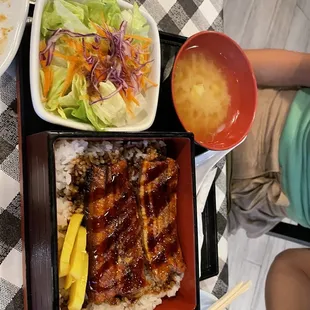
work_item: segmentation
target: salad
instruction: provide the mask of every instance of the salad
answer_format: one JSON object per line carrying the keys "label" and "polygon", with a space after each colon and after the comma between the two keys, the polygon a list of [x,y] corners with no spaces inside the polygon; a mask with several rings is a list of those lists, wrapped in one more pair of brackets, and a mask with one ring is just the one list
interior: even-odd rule
{"label": "salad", "polygon": [[149,27],[136,2],[131,10],[121,10],[116,0],[48,0],[43,12],[41,26],[40,57],[40,74],[42,103],[47,111],[54,113],[65,119],[69,119],[90,124],[98,131],[102,131],[107,127],[116,127],[124,125],[142,111],[145,103],[145,92],[148,88],[158,86],[148,78],[152,65],[151,53],[152,41],[148,36]]}

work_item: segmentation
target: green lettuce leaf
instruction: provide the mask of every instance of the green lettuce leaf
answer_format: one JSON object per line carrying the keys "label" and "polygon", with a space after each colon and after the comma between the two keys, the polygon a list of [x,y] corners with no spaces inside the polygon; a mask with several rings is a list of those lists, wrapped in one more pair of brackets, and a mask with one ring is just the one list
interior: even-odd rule
{"label": "green lettuce leaf", "polygon": [[63,107],[67,117],[70,118],[74,117],[84,122],[89,123],[84,105],[82,98],[86,101],[88,101],[87,88],[87,83],[85,77],[79,74],[75,74],[72,81],[71,91],[66,96],[59,98],[59,103],[61,107]]}
{"label": "green lettuce leaf", "polygon": [[[56,44],[56,46],[55,50],[58,52],[59,52],[64,55],[73,55],[75,54],[75,50],[66,43],[62,43],[60,39]],[[58,57],[54,55],[53,57],[52,64],[53,65],[61,67],[68,68],[68,63],[65,59],[61,58]]]}
{"label": "green lettuce leaf", "polygon": [[104,2],[96,0],[89,0],[91,1],[86,1],[85,4],[88,8],[89,14],[89,19],[97,24],[102,25],[103,23],[104,12],[105,6]]}
{"label": "green lettuce leaf", "polygon": [[[121,13],[122,17],[124,21],[127,21],[127,33],[129,33],[131,30],[132,14],[132,10],[123,10]],[[128,31],[129,29],[130,31]]]}
{"label": "green lettuce leaf", "polygon": [[[51,111],[56,111],[59,104],[59,101],[60,95],[62,91],[64,82],[66,78],[67,73],[67,69],[63,67],[53,66],[54,65],[51,66],[53,73],[53,83],[47,97],[47,101],[45,102],[45,106],[46,110]],[[41,86],[42,88],[44,84],[44,75],[42,70],[40,70]]]}
{"label": "green lettuce leaf", "polygon": [[85,34],[90,32],[88,27],[86,26],[88,22],[88,8],[86,5],[72,1],[58,0],[50,1],[46,4],[43,12],[41,28],[41,32],[44,37],[48,34],[48,29],[52,29],[55,30],[59,28],[62,28],[81,33]]}
{"label": "green lettuce leaf", "polygon": [[100,120],[100,118],[96,115],[91,106],[89,103],[89,101],[83,100],[84,107],[86,112],[87,118],[89,121],[97,131],[104,131],[107,126],[107,124],[106,124]]}
{"label": "green lettuce leaf", "polygon": [[60,28],[63,24],[63,21],[61,17],[55,12],[54,8],[54,4],[52,1],[48,1],[46,4],[42,14],[41,30],[41,34],[45,37],[46,37],[48,33],[48,29],[56,29]]}
{"label": "green lettuce leaf", "polygon": [[72,112],[76,109],[69,107],[71,108],[64,108],[63,110],[67,118],[72,118]]}
{"label": "green lettuce leaf", "polygon": [[59,104],[62,108],[73,107],[79,107],[78,101],[80,100],[80,97],[87,97],[87,89],[86,80],[84,76],[77,74],[75,74],[72,81],[71,91],[65,96],[59,98]]}
{"label": "green lettuce leaf", "polygon": [[81,99],[80,101],[77,101],[77,103],[79,107],[77,108],[67,107],[69,108],[64,108],[63,110],[67,118],[76,120],[77,121],[85,123],[90,123],[90,122],[87,117],[86,111],[84,105],[84,104]]}
{"label": "green lettuce leaf", "polygon": [[147,22],[146,18],[140,12],[138,4],[135,2],[133,6],[133,13],[132,17],[131,30],[133,34],[137,34],[146,37],[148,37],[148,35],[150,27]]}
{"label": "green lettuce leaf", "polygon": [[61,16],[63,23],[63,28],[68,29],[68,30],[85,34],[89,33],[89,29],[84,23],[85,15],[84,10],[80,7],[76,5],[74,5],[64,0],[54,0],[54,4],[55,12],[60,16]]}
{"label": "green lettuce leaf", "polygon": [[141,13],[138,4],[135,2],[132,10],[126,10],[122,11],[122,18],[127,21],[128,24],[127,31],[128,34],[134,34],[146,37],[148,37],[148,35],[150,28],[146,19]]}
{"label": "green lettuce leaf", "polygon": [[[86,123],[90,123],[97,131],[104,131],[106,127],[106,124],[102,122],[94,112],[91,107],[87,93],[87,82],[85,76],[77,74],[73,78],[71,92],[65,96],[58,99],[59,106],[63,111],[67,118],[72,119]],[[62,114],[58,112],[64,119]]]}
{"label": "green lettuce leaf", "polygon": [[123,19],[121,14],[121,10],[116,0],[88,0],[84,3],[87,5],[89,12],[89,19],[94,22],[100,25],[104,22],[110,26],[111,26],[116,29],[118,29]]}
{"label": "green lettuce leaf", "polygon": [[130,34],[135,34],[148,37],[149,27],[147,21],[140,12],[138,4],[134,3],[132,10],[123,10],[122,12],[117,0],[82,0],[78,1],[70,0],[49,0],[46,5],[43,12],[41,28],[41,32],[44,37],[48,35],[48,29],[55,29],[62,28],[85,34],[90,32],[90,28],[89,21],[92,21],[100,25],[104,22],[117,30],[124,19],[128,22],[128,27],[127,32]]}
{"label": "green lettuce leaf", "polygon": [[[83,102],[83,100],[81,100],[77,102],[79,106],[78,108],[73,110],[71,114],[74,117],[82,121],[83,122],[89,123],[89,120],[87,116],[87,112],[85,106],[87,103],[89,106],[89,101],[85,100],[84,101],[86,102]],[[94,127],[99,127],[97,120],[95,123],[96,123]]]}
{"label": "green lettuce leaf", "polygon": [[59,106],[57,108],[58,115],[59,114],[62,118],[67,119],[67,117],[63,109]]}
{"label": "green lettuce leaf", "polygon": [[[115,95],[108,99],[91,105],[92,109],[101,121],[110,126],[121,126],[126,124],[126,104],[120,94],[116,93]],[[115,87],[110,81],[106,82],[101,82],[99,85],[99,89],[102,96],[103,97],[107,96],[117,89]]]}
{"label": "green lettuce leaf", "polygon": [[80,20],[81,21],[87,26],[89,19],[89,14],[87,5],[86,5],[82,2],[75,1],[71,0],[62,0],[63,5],[70,10],[76,15],[77,15]]}
{"label": "green lettuce leaf", "polygon": [[60,107],[64,108],[73,107],[78,107],[78,105],[77,101],[79,100],[77,96],[76,98],[71,90],[71,92],[65,96],[59,98],[58,102]]}

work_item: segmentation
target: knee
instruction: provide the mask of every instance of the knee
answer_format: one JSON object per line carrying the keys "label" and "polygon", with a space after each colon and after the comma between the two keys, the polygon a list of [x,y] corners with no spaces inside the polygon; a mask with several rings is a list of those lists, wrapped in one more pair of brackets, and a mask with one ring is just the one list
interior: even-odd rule
{"label": "knee", "polygon": [[294,257],[298,251],[298,249],[288,249],[280,253],[275,257],[274,262],[275,264],[279,264],[284,262],[291,261]]}
{"label": "knee", "polygon": [[272,290],[276,287],[278,287],[279,283],[283,280],[279,281],[279,280],[286,276],[286,275],[292,271],[292,259],[294,255],[294,250],[285,250],[277,255],[271,265],[268,272],[266,282],[266,293],[267,295],[268,291]]}
{"label": "knee", "polygon": [[296,262],[298,266],[298,262],[295,261],[298,260],[299,254],[301,250],[302,249],[288,249],[278,254],[275,258],[270,268],[270,270],[277,270],[285,268],[289,266],[291,266],[295,265]]}

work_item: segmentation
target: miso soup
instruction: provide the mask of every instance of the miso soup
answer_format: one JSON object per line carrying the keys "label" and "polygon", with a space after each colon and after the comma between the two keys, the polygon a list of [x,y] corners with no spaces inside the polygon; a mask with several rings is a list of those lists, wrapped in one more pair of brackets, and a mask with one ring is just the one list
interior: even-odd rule
{"label": "miso soup", "polygon": [[216,133],[224,129],[224,125],[227,117],[231,99],[230,97],[226,78],[224,74],[214,61],[203,53],[199,48],[191,48],[186,51],[182,57],[178,61],[174,73],[174,83],[173,92],[176,109],[179,116],[185,128],[194,133],[196,141],[204,141],[211,138]]}

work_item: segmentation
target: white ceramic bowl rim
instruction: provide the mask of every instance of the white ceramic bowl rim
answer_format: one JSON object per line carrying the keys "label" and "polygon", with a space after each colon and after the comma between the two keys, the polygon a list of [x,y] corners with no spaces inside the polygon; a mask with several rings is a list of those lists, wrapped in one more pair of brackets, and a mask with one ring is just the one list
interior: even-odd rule
{"label": "white ceramic bowl rim", "polygon": [[3,54],[0,55],[0,77],[6,71],[12,62],[17,52],[23,35],[28,14],[29,0],[22,0],[14,1],[16,0],[11,1],[9,6],[7,2],[0,3],[1,7],[1,14],[5,15],[8,18],[6,23],[1,23],[0,28],[4,27],[6,28],[8,27],[12,29],[8,35],[8,40],[4,49]]}

